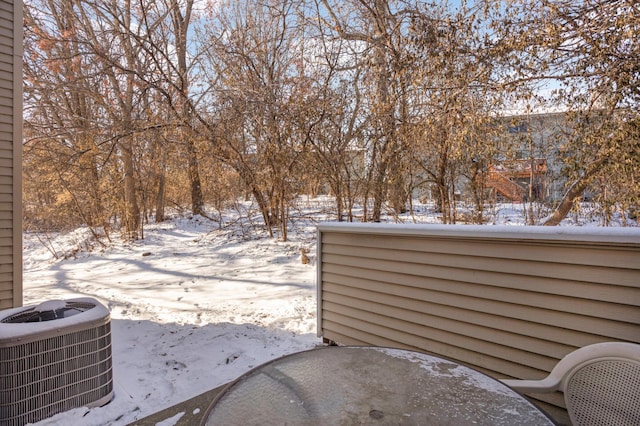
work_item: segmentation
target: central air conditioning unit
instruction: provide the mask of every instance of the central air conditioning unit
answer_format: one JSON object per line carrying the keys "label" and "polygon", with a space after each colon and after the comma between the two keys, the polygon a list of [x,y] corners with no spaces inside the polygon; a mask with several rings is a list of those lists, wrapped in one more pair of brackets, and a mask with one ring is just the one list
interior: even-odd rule
{"label": "central air conditioning unit", "polygon": [[39,421],[58,413],[84,406],[101,406],[109,402],[113,395],[110,318],[109,310],[93,298],[78,298],[64,301],[55,300],[36,305],[0,311],[0,426],[18,426]]}

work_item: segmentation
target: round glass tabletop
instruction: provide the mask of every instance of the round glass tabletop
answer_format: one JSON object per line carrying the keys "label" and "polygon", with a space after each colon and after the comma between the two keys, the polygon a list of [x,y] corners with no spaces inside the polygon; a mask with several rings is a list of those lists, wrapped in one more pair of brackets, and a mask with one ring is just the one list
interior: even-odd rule
{"label": "round glass tabletop", "polygon": [[405,350],[365,347],[324,347],[279,358],[252,370],[228,386],[211,404],[205,416],[204,425],[327,425],[350,424],[481,425],[553,425],[549,417],[515,391],[489,376],[449,360]]}

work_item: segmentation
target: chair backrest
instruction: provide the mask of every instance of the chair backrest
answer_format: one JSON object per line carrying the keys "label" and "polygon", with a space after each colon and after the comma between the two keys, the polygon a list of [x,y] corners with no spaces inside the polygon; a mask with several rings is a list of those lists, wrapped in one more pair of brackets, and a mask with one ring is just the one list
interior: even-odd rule
{"label": "chair backrest", "polygon": [[574,425],[590,425],[625,426],[640,425],[640,345],[630,343],[614,342],[591,345],[580,349],[579,357],[573,357],[573,361],[581,361],[568,368],[564,373],[561,386],[569,415]]}

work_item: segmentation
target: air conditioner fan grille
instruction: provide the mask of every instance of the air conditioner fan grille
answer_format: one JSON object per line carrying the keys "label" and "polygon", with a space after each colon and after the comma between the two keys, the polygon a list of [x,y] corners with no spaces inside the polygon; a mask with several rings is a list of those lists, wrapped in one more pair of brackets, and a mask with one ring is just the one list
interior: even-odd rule
{"label": "air conditioner fan grille", "polygon": [[66,302],[66,305],[62,308],[53,310],[39,311],[34,307],[10,316],[1,320],[2,323],[26,323],[47,321],[61,318],[65,318],[75,314],[87,311],[95,307],[95,304],[83,302]]}

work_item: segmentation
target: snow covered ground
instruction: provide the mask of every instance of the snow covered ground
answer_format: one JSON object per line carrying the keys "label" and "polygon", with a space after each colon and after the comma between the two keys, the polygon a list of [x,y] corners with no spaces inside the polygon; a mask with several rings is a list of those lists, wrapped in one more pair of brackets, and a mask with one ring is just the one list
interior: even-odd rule
{"label": "snow covered ground", "polygon": [[[24,234],[24,305],[32,305],[49,300],[82,297],[94,297],[111,310],[115,391],[115,398],[105,407],[75,409],[42,421],[37,425],[125,425],[235,379],[253,367],[283,355],[311,348],[322,343],[316,335],[315,222],[326,219],[323,213],[330,205],[329,200],[305,200],[303,209],[293,214],[293,226],[287,242],[267,238],[256,221],[239,220],[232,211],[225,213],[223,225],[198,216],[189,218],[177,215],[165,223],[146,225],[143,239],[129,244],[115,239],[105,247],[87,241],[87,230],[45,237],[28,233]],[[521,205],[507,205],[495,211],[495,224],[522,224]],[[425,206],[418,206],[419,222],[438,223]],[[302,248],[310,250],[308,264],[301,263]]]}

